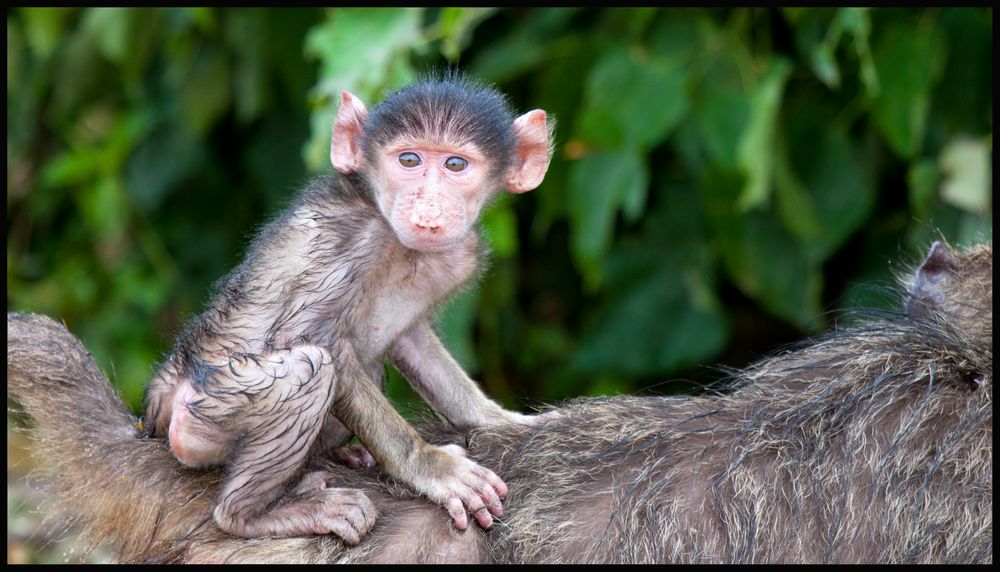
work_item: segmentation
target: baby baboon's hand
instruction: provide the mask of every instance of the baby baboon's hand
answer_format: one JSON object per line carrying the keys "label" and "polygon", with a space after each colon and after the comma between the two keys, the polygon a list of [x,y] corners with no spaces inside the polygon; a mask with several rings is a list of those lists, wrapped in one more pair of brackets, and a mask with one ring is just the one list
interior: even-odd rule
{"label": "baby baboon's hand", "polygon": [[522,416],[524,419],[517,421],[522,424],[532,426],[538,426],[550,422],[559,418],[563,417],[563,414],[556,410],[552,410],[545,413],[533,415],[526,415]]}
{"label": "baby baboon's hand", "polygon": [[478,426],[496,426],[510,424],[522,425],[532,427],[536,427],[562,417],[562,413],[556,410],[549,411],[543,414],[529,415],[504,410],[500,410],[497,415],[491,416]]}
{"label": "baby baboon's hand", "polygon": [[465,450],[457,445],[449,445],[441,447],[428,446],[427,453],[430,457],[428,466],[435,467],[434,474],[428,478],[419,479],[414,485],[418,490],[429,498],[445,507],[459,530],[465,530],[468,525],[468,513],[472,514],[481,527],[488,528],[492,525],[494,516],[498,517],[503,514],[501,499],[507,496],[507,486],[494,472],[479,465],[465,457]]}

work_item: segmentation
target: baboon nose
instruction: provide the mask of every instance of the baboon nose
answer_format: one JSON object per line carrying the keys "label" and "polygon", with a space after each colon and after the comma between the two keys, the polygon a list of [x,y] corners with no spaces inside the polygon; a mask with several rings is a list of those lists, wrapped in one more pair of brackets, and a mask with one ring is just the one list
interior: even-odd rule
{"label": "baboon nose", "polygon": [[417,226],[431,229],[439,227],[441,223],[442,211],[437,205],[419,204],[415,207],[410,221]]}

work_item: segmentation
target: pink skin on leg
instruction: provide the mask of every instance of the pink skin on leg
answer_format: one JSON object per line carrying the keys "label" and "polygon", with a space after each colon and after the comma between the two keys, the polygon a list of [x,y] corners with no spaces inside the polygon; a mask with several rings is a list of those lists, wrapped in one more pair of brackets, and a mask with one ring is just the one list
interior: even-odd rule
{"label": "pink skin on leg", "polygon": [[169,445],[175,457],[184,465],[190,467],[203,467],[218,464],[224,461],[229,452],[229,438],[224,433],[194,419],[189,406],[200,398],[187,381],[182,381],[175,394],[172,406],[172,414],[168,431]]}

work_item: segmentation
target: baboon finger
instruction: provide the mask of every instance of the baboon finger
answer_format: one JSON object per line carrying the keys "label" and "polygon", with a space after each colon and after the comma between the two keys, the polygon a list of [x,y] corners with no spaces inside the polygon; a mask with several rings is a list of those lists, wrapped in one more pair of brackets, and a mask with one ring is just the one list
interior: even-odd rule
{"label": "baboon finger", "polygon": [[460,530],[465,530],[468,526],[468,520],[465,507],[460,499],[456,497],[448,500],[446,504],[446,508],[453,521],[456,528]]}
{"label": "baboon finger", "polygon": [[493,519],[487,506],[482,506],[471,510],[477,522],[482,528],[487,529],[491,527],[493,523]]}

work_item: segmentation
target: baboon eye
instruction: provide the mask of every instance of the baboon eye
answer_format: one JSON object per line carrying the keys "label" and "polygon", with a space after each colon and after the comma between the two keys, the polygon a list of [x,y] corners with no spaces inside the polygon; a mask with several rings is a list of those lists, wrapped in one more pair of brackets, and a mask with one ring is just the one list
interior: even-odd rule
{"label": "baboon eye", "polygon": [[407,152],[400,155],[398,161],[399,159],[400,164],[406,167],[414,167],[420,165],[421,161],[418,155],[411,152]]}
{"label": "baboon eye", "polygon": [[451,157],[446,160],[445,164],[446,168],[454,172],[458,172],[463,170],[467,167],[468,163],[465,159],[458,157]]}

